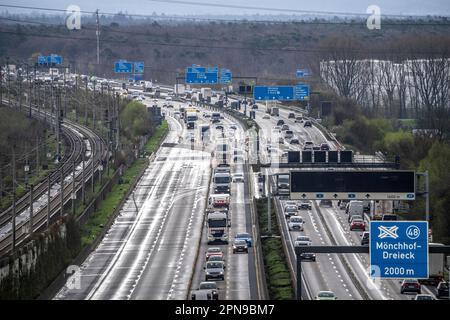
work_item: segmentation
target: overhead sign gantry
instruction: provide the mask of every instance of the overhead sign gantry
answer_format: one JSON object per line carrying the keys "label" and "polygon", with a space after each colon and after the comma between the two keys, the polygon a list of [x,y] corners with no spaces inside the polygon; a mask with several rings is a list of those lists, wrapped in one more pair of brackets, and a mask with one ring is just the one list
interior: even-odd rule
{"label": "overhead sign gantry", "polygon": [[415,200],[415,171],[306,171],[290,171],[290,193],[291,199],[302,199],[319,200],[323,199],[358,200]]}

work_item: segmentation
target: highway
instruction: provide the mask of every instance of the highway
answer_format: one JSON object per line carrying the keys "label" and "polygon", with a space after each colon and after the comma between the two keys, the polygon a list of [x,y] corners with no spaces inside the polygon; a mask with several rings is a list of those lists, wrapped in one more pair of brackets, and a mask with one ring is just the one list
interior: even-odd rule
{"label": "highway", "polygon": [[[224,254],[225,267],[225,281],[218,281],[219,295],[219,299],[234,300],[239,300],[260,299],[260,290],[258,280],[256,277],[258,271],[255,263],[256,259],[254,246],[249,248],[248,254],[244,253],[239,253],[233,254],[232,249],[232,241],[227,245],[222,244],[216,245],[207,245],[207,228],[204,224],[199,255],[196,265],[194,277],[192,282],[191,291],[195,291],[198,287],[201,281],[205,281],[205,272],[203,269],[206,261],[205,254],[208,247],[220,247]],[[251,202],[252,200],[252,194],[250,190],[250,177],[247,163],[239,162],[231,164],[231,174],[241,173],[244,175],[244,183],[238,182],[232,182],[231,189],[230,211],[231,217],[230,240],[238,233],[246,232],[252,235],[255,242],[256,237],[254,231],[253,215]],[[227,140],[234,148],[245,151],[242,147],[245,135],[243,126],[226,114],[221,123],[224,127],[224,133]],[[217,137],[221,135],[221,130],[213,129],[216,126],[212,125],[212,137]],[[236,126],[237,130],[228,129],[233,123]],[[202,109],[207,112],[211,111]]]}

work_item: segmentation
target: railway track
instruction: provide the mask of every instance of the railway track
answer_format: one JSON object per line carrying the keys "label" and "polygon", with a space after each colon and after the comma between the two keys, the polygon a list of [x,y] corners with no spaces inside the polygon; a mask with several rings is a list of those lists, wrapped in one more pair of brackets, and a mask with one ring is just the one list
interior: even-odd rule
{"label": "railway track", "polygon": [[[61,129],[63,138],[66,142],[68,146],[68,150],[61,160],[59,167],[50,174],[50,193],[49,214],[47,214],[48,210],[48,178],[43,179],[34,187],[33,196],[33,213],[32,226],[30,226],[30,194],[28,193],[19,199],[16,203],[16,248],[28,239],[31,233],[31,228],[33,232],[42,231],[47,227],[47,220],[51,223],[60,216],[61,202],[61,168],[64,175],[64,185],[62,201],[64,205],[72,199],[72,194],[77,192],[82,188],[83,172],[82,167],[83,153],[85,166],[84,175],[84,180],[88,181],[92,176],[100,167],[107,156],[106,142],[93,131],[83,126],[69,120],[65,119]],[[0,257],[5,255],[12,250],[13,235],[12,232],[12,206],[0,214]],[[56,125],[56,120],[47,113],[36,108],[32,108],[32,116],[38,119],[43,119],[45,116],[52,127]],[[75,191],[72,190],[73,184],[73,168],[75,162]]]}

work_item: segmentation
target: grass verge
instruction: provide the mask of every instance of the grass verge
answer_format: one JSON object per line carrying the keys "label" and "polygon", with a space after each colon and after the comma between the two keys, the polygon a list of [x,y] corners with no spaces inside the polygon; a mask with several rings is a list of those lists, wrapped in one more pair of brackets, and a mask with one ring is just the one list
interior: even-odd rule
{"label": "grass verge", "polygon": [[289,271],[284,253],[280,236],[279,226],[275,215],[274,204],[272,200],[271,211],[271,215],[272,231],[271,235],[276,237],[263,237],[269,235],[267,227],[268,218],[267,215],[267,198],[263,198],[261,199],[256,199],[256,203],[260,232],[262,238],[261,241],[266,277],[267,285],[269,293],[269,299],[280,300],[289,300],[294,299],[294,291],[292,285],[292,280]]}

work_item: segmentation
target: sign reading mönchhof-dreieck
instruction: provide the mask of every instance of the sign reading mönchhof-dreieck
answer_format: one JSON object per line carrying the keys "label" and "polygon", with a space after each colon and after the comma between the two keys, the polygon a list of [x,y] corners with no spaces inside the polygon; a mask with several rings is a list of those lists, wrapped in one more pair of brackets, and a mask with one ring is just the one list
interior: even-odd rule
{"label": "sign reading m\u00f6nchhof-dreieck", "polygon": [[370,221],[370,258],[371,276],[378,278],[387,278],[400,279],[411,278],[415,279],[428,278],[428,222],[424,221]]}

